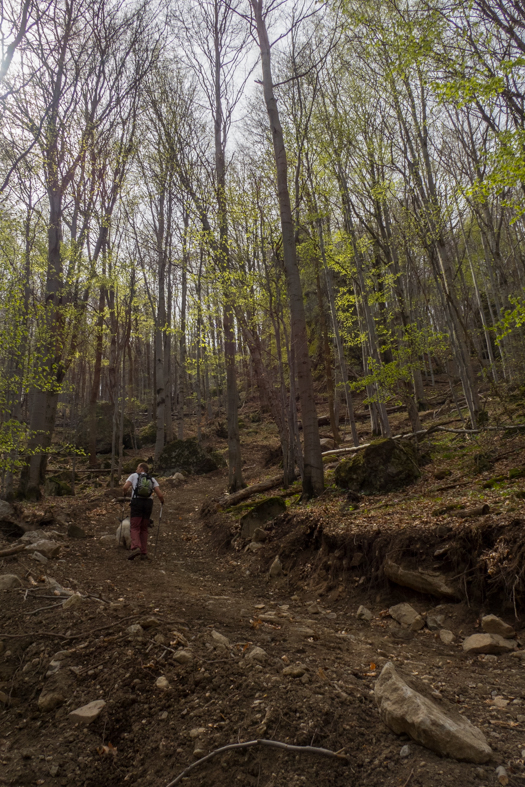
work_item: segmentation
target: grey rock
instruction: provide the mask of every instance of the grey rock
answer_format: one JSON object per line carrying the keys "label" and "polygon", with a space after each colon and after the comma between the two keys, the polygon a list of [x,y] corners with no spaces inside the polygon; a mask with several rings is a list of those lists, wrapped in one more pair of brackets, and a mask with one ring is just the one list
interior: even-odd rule
{"label": "grey rock", "polygon": [[373,619],[373,615],[371,611],[367,608],[362,605],[357,609],[356,617],[360,620],[364,620],[369,621]]}
{"label": "grey rock", "polygon": [[170,685],[168,679],[164,676],[159,676],[156,681],[156,687],[164,691],[170,688]]}
{"label": "grey rock", "polygon": [[282,497],[271,497],[254,506],[253,508],[241,517],[240,522],[241,529],[240,534],[243,539],[252,539],[255,530],[265,524],[271,521],[286,511],[286,503]]}
{"label": "grey rock", "polygon": [[450,630],[444,629],[439,630],[439,636],[442,642],[446,645],[451,645],[455,638],[455,635]]}
{"label": "grey rock", "polygon": [[397,734],[408,734],[413,740],[440,755],[475,763],[485,763],[491,758],[492,752],[482,732],[463,716],[451,708],[447,713],[435,703],[410,687],[397,672],[391,661],[386,663],[375,685],[375,696],[381,718],[390,729]]}
{"label": "grey rock", "polygon": [[77,608],[81,605],[84,600],[82,596],[78,593],[74,593],[65,600],[62,605],[63,610],[67,610]]}
{"label": "grey rock", "polygon": [[70,538],[79,539],[83,539],[88,537],[88,534],[79,526],[72,522],[68,527],[67,534]]}
{"label": "grey rock", "polygon": [[413,607],[407,603],[401,603],[390,608],[389,613],[393,619],[397,621],[402,626],[412,631],[420,630],[425,625],[425,621]]}
{"label": "grey rock", "polygon": [[383,567],[384,573],[387,578],[396,584],[407,587],[422,593],[440,597],[451,598],[457,598],[459,594],[456,588],[451,584],[447,578],[437,573],[426,571],[416,571],[410,570],[396,564],[387,558]]}
{"label": "grey rock", "polygon": [[47,557],[37,552],[34,552],[29,556],[33,559],[43,564],[47,564],[49,562]]}
{"label": "grey rock", "polygon": [[432,631],[436,631],[443,627],[445,621],[445,617],[443,614],[431,613],[433,612],[427,614],[426,621],[427,628]]}
{"label": "grey rock", "polygon": [[65,698],[62,693],[55,691],[43,691],[40,695],[38,701],[38,708],[44,712],[49,712],[64,704]]}
{"label": "grey rock", "polygon": [[269,572],[269,576],[272,578],[276,578],[282,576],[283,572],[282,565],[280,561],[279,556],[276,556],[270,567]]}
{"label": "grey rock", "polygon": [[512,639],[516,634],[515,630],[508,624],[495,615],[491,614],[482,617],[481,624],[484,633],[496,634],[507,639]]}
{"label": "grey rock", "polygon": [[211,635],[213,642],[214,647],[230,648],[230,642],[228,638],[215,630],[212,630]]}
{"label": "grey rock", "polygon": [[95,700],[84,706],[80,707],[69,713],[69,717],[72,721],[88,725],[99,716],[106,704],[105,700]]}
{"label": "grey rock", "polygon": [[267,533],[264,529],[258,527],[254,530],[252,538],[254,542],[262,543],[266,541],[267,539],[268,534]]}
{"label": "grey rock", "polygon": [[505,787],[509,784],[509,778],[506,770],[504,766],[499,766],[496,770],[496,776],[499,784]]}
{"label": "grey rock", "polygon": [[511,652],[517,649],[517,641],[506,639],[496,634],[483,633],[485,634],[475,634],[466,638],[463,643],[463,649],[466,653],[479,654],[492,654],[496,655]]}
{"label": "grey rock", "polygon": [[42,531],[28,531],[18,540],[23,543],[31,544],[38,541],[42,539]]}
{"label": "grey rock", "polygon": [[401,759],[404,759],[410,756],[412,752],[410,746],[406,743],[401,749],[399,755]]}
{"label": "grey rock", "polygon": [[188,649],[181,649],[176,652],[173,656],[174,660],[183,665],[191,664],[194,659],[193,653]]}
{"label": "grey rock", "polygon": [[333,439],[327,438],[323,438],[320,440],[320,444],[322,452],[327,451],[333,450],[335,447],[335,443]]}
{"label": "grey rock", "polygon": [[265,650],[261,648],[256,646],[246,653],[245,658],[248,661],[262,663],[267,660],[268,656]]}
{"label": "grey rock", "polygon": [[250,541],[245,548],[245,552],[252,552],[254,553],[258,551],[262,548],[263,548],[263,544],[255,541]]}
{"label": "grey rock", "polygon": [[306,673],[306,668],[301,664],[297,665],[291,665],[284,668],[282,672],[283,676],[288,676],[294,678],[302,678]]}
{"label": "grey rock", "polygon": [[44,539],[42,539],[27,546],[26,550],[39,553],[48,559],[56,558],[60,552],[61,546],[56,542]]}
{"label": "grey rock", "polygon": [[60,766],[56,763],[52,763],[49,767],[49,771],[50,775],[54,778],[58,776],[60,770]]}
{"label": "grey rock", "polygon": [[99,543],[104,546],[114,546],[115,544],[115,536],[107,534],[104,535],[99,538]]}
{"label": "grey rock", "polygon": [[22,582],[18,576],[13,574],[4,574],[0,576],[0,590],[7,590],[13,588],[22,587]]}
{"label": "grey rock", "polygon": [[128,634],[132,637],[135,638],[141,638],[143,635],[144,631],[141,625],[139,624],[131,624],[127,629]]}

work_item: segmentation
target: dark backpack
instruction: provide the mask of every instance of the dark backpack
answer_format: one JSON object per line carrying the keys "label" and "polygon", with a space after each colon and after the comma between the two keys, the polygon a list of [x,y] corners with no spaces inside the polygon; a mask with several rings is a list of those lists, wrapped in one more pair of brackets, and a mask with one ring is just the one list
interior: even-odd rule
{"label": "dark backpack", "polygon": [[138,476],[137,483],[134,489],[134,497],[144,498],[148,498],[152,495],[154,487],[152,478],[146,473],[140,473]]}

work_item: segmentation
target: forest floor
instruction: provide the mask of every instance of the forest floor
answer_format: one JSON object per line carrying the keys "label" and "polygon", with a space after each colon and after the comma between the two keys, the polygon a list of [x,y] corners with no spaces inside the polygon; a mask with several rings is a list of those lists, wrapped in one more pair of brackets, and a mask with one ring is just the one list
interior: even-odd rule
{"label": "forest floor", "polygon": [[[259,747],[220,754],[192,770],[182,784],[216,787],[431,787],[490,787],[497,782],[496,767],[505,766],[510,785],[525,785],[525,662],[515,655],[470,656],[462,651],[462,638],[479,630],[480,612],[496,612],[520,631],[522,624],[521,602],[502,566],[516,576],[523,567],[512,564],[522,546],[525,480],[511,470],[525,467],[525,435],[510,435],[474,441],[443,435],[432,444],[432,460],[423,467],[421,480],[399,493],[366,499],[350,511],[343,494],[329,485],[322,499],[304,506],[291,494],[288,509],[274,524],[267,542],[253,554],[234,538],[240,511],[221,512],[202,519],[202,504],[225,493],[226,470],[187,479],[181,487],[165,490],[166,500],[159,533],[157,507],[147,561],[128,561],[125,548],[100,543],[100,536],[115,533],[122,509],[107,488],[86,489],[73,498],[52,498],[26,509],[26,516],[54,515],[46,528],[61,545],[61,554],[44,565],[20,553],[0,561],[0,573],[18,574],[24,586],[0,592],[0,689],[6,702],[0,706],[0,785],[58,785],[164,787],[201,756],[225,745],[260,738],[345,752],[349,761]],[[406,674],[452,704],[483,731],[493,751],[493,760],[483,766],[442,758],[391,731],[381,722],[372,691],[381,667],[390,660]],[[380,559],[397,542],[411,545],[407,553],[416,562],[435,566],[437,544],[462,565],[465,593],[461,601],[447,604],[388,583],[379,572]],[[388,607],[406,600],[421,613],[440,612],[455,641],[444,645],[437,631],[407,632],[388,616]],[[242,440],[248,484],[273,473],[262,465],[271,439],[259,424]],[[100,698],[106,703],[98,718],[86,727],[69,718],[69,712]],[[464,553],[470,550],[472,576],[492,560],[494,584],[476,585],[465,569]],[[473,506],[488,503],[491,512],[474,520],[453,518],[458,506]],[[62,587],[82,594],[79,604],[64,610],[57,595]],[[270,580],[267,569],[279,553],[285,575]],[[81,526],[90,537],[76,540],[66,536],[70,522]],[[356,619],[361,603],[373,613],[370,622]],[[480,454],[491,467],[480,472]]]}

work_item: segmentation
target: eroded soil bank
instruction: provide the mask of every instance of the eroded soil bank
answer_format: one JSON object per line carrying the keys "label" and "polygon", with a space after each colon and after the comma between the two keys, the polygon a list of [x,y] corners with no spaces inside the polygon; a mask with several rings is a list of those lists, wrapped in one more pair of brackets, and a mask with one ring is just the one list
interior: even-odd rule
{"label": "eroded soil bank", "polygon": [[[129,562],[124,549],[99,543],[101,535],[115,532],[121,508],[107,491],[54,502],[54,521],[45,527],[55,531],[62,553],[44,565],[25,554],[4,558],[0,573],[18,574],[23,586],[2,592],[0,615],[0,689],[9,701],[0,706],[0,785],[166,785],[197,758],[226,744],[261,738],[346,752],[349,764],[311,754],[295,754],[260,748],[225,753],[194,769],[182,783],[189,785],[276,787],[293,785],[399,787],[497,784],[496,767],[504,765],[511,785],[525,784],[525,686],[520,655],[464,655],[463,637],[479,631],[480,612],[494,611],[520,630],[523,526],[522,480],[508,478],[510,468],[522,465],[521,437],[507,448],[513,454],[485,473],[465,477],[456,457],[439,457],[427,466],[420,481],[403,492],[362,500],[353,511],[341,493],[330,490],[314,505],[291,507],[268,528],[268,540],[253,553],[236,539],[240,512],[225,511],[202,520],[199,513],[204,502],[225,492],[225,472],[187,479],[182,487],[168,491],[160,530],[150,537],[150,560]],[[372,692],[378,673],[388,659],[435,696],[449,701],[484,732],[495,756],[488,765],[474,765],[440,757],[389,731],[381,721]],[[455,602],[422,595],[388,582],[381,571],[386,554],[408,564],[454,575],[463,594]],[[445,645],[438,630],[407,631],[391,619],[387,609],[406,600],[420,613],[443,615],[441,627],[452,632],[455,640]],[[67,714],[99,698],[107,703],[96,720],[87,726],[77,725]],[[470,520],[453,515],[458,510],[479,504],[481,498],[490,506],[490,514]],[[79,604],[63,610],[57,586],[82,594]],[[90,538],[74,540],[66,535],[71,521],[85,529]],[[268,568],[278,553],[284,575],[269,580]],[[263,471],[258,455],[247,479],[256,480]],[[355,616],[361,603],[373,613],[370,622]],[[505,478],[482,488],[497,475]]]}

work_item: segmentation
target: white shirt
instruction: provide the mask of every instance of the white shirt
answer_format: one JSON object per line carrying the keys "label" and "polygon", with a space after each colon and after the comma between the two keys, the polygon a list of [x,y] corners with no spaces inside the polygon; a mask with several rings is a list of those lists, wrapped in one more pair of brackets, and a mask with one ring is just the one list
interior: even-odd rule
{"label": "white shirt", "polygon": [[[127,478],[126,483],[130,482],[132,486],[133,491],[135,491],[138,481],[139,475],[137,472],[133,473]],[[153,489],[154,489],[159,486],[158,482],[153,478],[150,476],[151,480],[153,484]]]}

